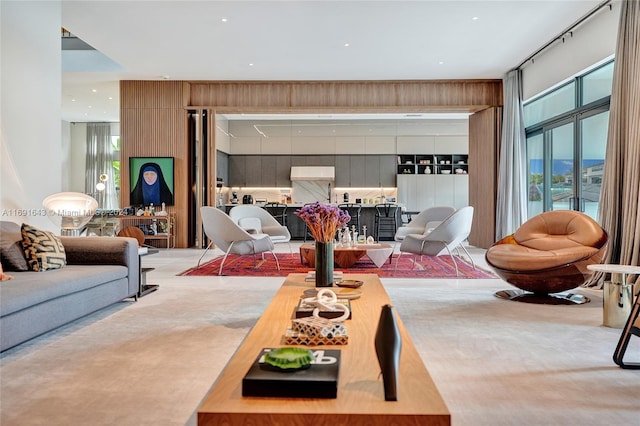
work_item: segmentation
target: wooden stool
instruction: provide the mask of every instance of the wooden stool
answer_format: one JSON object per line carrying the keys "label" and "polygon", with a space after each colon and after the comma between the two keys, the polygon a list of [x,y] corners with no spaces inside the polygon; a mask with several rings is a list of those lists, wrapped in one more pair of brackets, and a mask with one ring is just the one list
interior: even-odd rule
{"label": "wooden stool", "polygon": [[122,237],[126,237],[135,238],[138,242],[139,247],[143,246],[145,240],[145,236],[141,229],[137,227],[133,226],[129,226],[122,229],[118,232],[117,236]]}

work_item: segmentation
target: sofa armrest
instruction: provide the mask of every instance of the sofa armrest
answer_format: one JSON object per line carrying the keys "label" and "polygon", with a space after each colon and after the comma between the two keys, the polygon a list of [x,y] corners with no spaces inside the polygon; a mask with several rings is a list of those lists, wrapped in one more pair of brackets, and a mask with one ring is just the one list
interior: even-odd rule
{"label": "sofa armrest", "polygon": [[80,265],[103,264],[113,264],[127,266],[136,266],[139,264],[138,255],[138,245],[136,240],[132,238],[118,237],[67,237],[60,237],[65,250],[68,264]]}
{"label": "sofa armrest", "polygon": [[121,237],[77,237],[61,236],[61,241],[64,246],[68,265],[96,265],[100,264],[111,265],[119,265],[126,266],[128,270],[129,287],[131,294],[137,293],[140,281],[140,260],[138,252],[138,242],[135,238]]}

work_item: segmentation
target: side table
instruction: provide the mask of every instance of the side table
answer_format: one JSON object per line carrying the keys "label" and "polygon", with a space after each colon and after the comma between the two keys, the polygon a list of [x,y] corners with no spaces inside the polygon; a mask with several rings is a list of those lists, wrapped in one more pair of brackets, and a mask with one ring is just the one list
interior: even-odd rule
{"label": "side table", "polygon": [[594,264],[586,266],[590,270],[601,272],[621,275],[621,283],[611,281],[604,283],[603,290],[603,325],[613,328],[623,328],[631,312],[634,299],[633,285],[626,282],[627,275],[640,274],[640,266],[608,264]]}
{"label": "side table", "polygon": [[146,277],[147,272],[154,270],[156,268],[146,268],[142,267],[142,257],[148,255],[157,254],[160,250],[153,248],[141,247],[139,248],[140,266],[140,284],[139,291],[136,297],[136,301],[138,297],[142,297],[152,292],[156,291],[159,287],[159,285],[153,284],[147,284]]}

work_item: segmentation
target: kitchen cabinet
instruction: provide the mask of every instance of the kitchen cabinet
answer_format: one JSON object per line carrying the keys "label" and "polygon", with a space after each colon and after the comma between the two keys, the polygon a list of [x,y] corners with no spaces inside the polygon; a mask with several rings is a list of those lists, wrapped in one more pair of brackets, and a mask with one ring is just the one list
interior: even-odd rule
{"label": "kitchen cabinet", "polygon": [[458,209],[468,205],[468,193],[469,179],[468,175],[433,175],[403,174],[397,176],[398,182],[398,202],[404,205],[407,211],[420,211],[430,207],[439,206],[452,206]]}
{"label": "kitchen cabinet", "polygon": [[261,166],[262,168],[261,185],[259,186],[272,187],[276,186],[276,176],[277,172],[276,167],[276,156],[267,155],[262,157]]}
{"label": "kitchen cabinet", "polygon": [[395,156],[391,155],[366,155],[365,174],[365,187],[396,187],[396,179]]}
{"label": "kitchen cabinet", "polygon": [[263,186],[262,179],[262,156],[251,155],[247,156],[246,155],[245,172],[246,177],[245,182],[245,186],[252,187],[259,186]]}
{"label": "kitchen cabinet", "polygon": [[[224,179],[227,186],[241,187],[245,186],[256,187],[291,187],[290,172],[291,166],[335,166],[335,172],[334,187],[396,187],[396,155],[355,155],[320,155],[316,156],[304,155],[236,155],[228,156],[226,160],[228,167],[228,178]],[[224,170],[224,166],[220,165],[218,176],[220,176],[220,170]]]}
{"label": "kitchen cabinet", "polygon": [[350,155],[350,187],[366,187],[366,177],[365,173],[366,167],[366,160],[365,155]]}
{"label": "kitchen cabinet", "polygon": [[218,150],[216,153],[216,177],[222,180],[226,186],[229,181],[229,155],[225,153]]}
{"label": "kitchen cabinet", "polygon": [[244,156],[233,155],[229,157],[229,179],[228,186],[245,186],[246,177],[245,173],[246,157]]}
{"label": "kitchen cabinet", "polygon": [[[279,155],[278,157],[277,155],[275,160],[276,166],[276,176],[275,187],[291,187],[290,173],[291,167],[291,160],[290,156]],[[264,168],[264,161],[263,166]]]}
{"label": "kitchen cabinet", "polygon": [[350,187],[350,180],[351,182],[350,173],[351,166],[350,163],[350,155],[340,155],[335,157],[335,187]]}

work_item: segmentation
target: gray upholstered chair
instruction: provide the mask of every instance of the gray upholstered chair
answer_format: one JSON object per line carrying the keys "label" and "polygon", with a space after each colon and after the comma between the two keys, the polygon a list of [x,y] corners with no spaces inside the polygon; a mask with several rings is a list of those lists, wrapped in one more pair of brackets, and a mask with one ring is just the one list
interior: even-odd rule
{"label": "gray upholstered chair", "polygon": [[287,243],[291,254],[292,250],[290,243],[291,235],[287,227],[282,225],[266,210],[258,206],[246,204],[248,205],[238,205],[232,208],[229,212],[231,219],[250,233],[260,233],[267,234],[274,244]]}
{"label": "gray upholstered chair", "polygon": [[276,262],[278,270],[280,269],[278,260],[273,251],[274,247],[271,238],[266,233],[249,233],[241,227],[225,213],[221,210],[214,207],[204,206],[201,209],[202,222],[205,234],[210,239],[210,243],[198,262],[198,266],[209,248],[214,244],[219,248],[225,252],[225,254],[220,266],[218,275],[221,275],[224,263],[229,253],[244,255],[250,254],[254,255],[268,251],[272,254]]}
{"label": "gray upholstered chair", "polygon": [[410,222],[407,225],[399,227],[394,238],[397,242],[403,241],[406,236],[411,234],[422,235],[431,230],[436,228],[439,224],[456,211],[455,207],[443,206],[435,206],[423,210],[417,215],[412,217]]}
{"label": "gray upholstered chair", "polygon": [[435,229],[422,235],[409,234],[403,239],[399,250],[400,252],[396,260],[396,269],[400,256],[404,253],[410,253],[417,255],[439,256],[445,254],[449,254],[456,270],[456,276],[460,273],[452,250],[458,251],[461,247],[475,268],[475,263],[462,243],[467,239],[471,231],[473,216],[473,207],[467,206],[456,211],[439,224]]}

